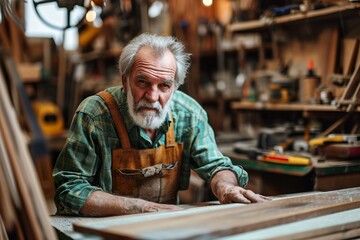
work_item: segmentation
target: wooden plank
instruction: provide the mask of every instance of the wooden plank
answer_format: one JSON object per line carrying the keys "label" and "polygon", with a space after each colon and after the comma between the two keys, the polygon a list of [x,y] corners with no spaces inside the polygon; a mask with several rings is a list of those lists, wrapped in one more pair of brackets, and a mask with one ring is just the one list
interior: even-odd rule
{"label": "wooden plank", "polygon": [[360,46],[358,49],[355,65],[355,68],[360,65]]}
{"label": "wooden plank", "polygon": [[31,140],[29,144],[31,149],[33,158],[36,163],[39,176],[43,187],[43,191],[48,195],[46,196],[52,197],[54,192],[54,188],[53,181],[51,174],[51,168],[50,163],[51,161],[46,144],[46,140],[44,137],[40,127],[30,103],[29,97],[26,93],[23,83],[20,78],[18,70],[15,63],[9,55],[5,53],[3,59],[11,84],[13,85],[12,90],[13,95],[12,95],[15,108],[17,109],[17,113],[19,116],[19,118],[25,116],[27,121],[26,122],[28,128],[32,133]]}
{"label": "wooden plank", "polygon": [[[341,190],[297,197],[264,203],[247,205],[246,207],[236,207],[186,215],[181,215],[182,211],[172,212],[175,215],[160,219],[152,219],[142,220],[144,216],[138,216],[137,223],[118,224],[117,219],[115,217],[109,225],[95,228],[87,226],[86,223],[74,223],[74,228],[76,231],[98,235],[110,239],[126,238],[129,239],[186,239],[201,238],[212,239],[235,234],[292,222],[347,210],[360,207],[360,188],[353,188]],[[124,218],[119,217],[123,222]]]}
{"label": "wooden plank", "polygon": [[[241,234],[237,234],[232,236],[221,238],[221,240],[251,239],[253,240],[257,239],[268,240],[272,239],[281,240],[286,240],[290,239],[294,240],[299,239],[319,238],[342,235],[347,234],[353,230],[360,227],[360,209],[350,210],[305,220],[263,229]],[[335,239],[345,239],[345,238],[339,237]]]}
{"label": "wooden plank", "polygon": [[321,50],[320,55],[321,56],[319,64],[321,65],[322,72],[321,73],[323,83],[327,83],[328,81],[328,77],[335,73],[337,58],[338,43],[339,35],[338,27],[336,26],[331,26],[333,27],[328,27],[326,28],[320,33],[319,38],[319,49]]}
{"label": "wooden plank", "polygon": [[1,103],[0,107],[2,114],[0,114],[0,130],[3,136],[1,136],[4,140],[5,149],[7,149],[9,156],[9,160],[10,164],[20,196],[21,203],[24,207],[24,216],[29,224],[29,228],[26,229],[30,231],[29,235],[30,234],[37,239],[39,239],[41,235],[41,230],[36,224],[36,215],[31,206],[31,203],[28,198],[30,194],[29,190],[25,181],[18,163],[19,156],[18,154],[20,149],[16,149],[16,143],[15,136],[11,130],[16,122],[16,118],[11,110],[11,106],[10,102],[6,96],[8,96],[5,91],[6,87],[3,84],[2,75],[0,75],[0,80],[1,99]]}
{"label": "wooden plank", "polygon": [[277,25],[285,24],[305,20],[310,21],[314,19],[322,17],[325,18],[329,17],[330,18],[337,18],[340,13],[346,15],[356,11],[360,7],[360,3],[348,3],[350,4],[345,4],[312,11],[305,12],[301,12],[287,15],[276,17],[270,22],[261,20],[254,20],[242,22],[231,24],[227,27],[227,31],[234,33],[239,33],[243,32],[265,30],[272,26]]}
{"label": "wooden plank", "polygon": [[20,39],[22,37],[19,33],[19,31],[17,27],[13,21],[9,21],[10,34],[11,38],[11,49],[12,55],[14,58],[15,62],[20,63],[18,62],[22,62],[24,53],[23,51],[23,47],[21,46]]}
{"label": "wooden plank", "polygon": [[0,207],[0,215],[4,225],[6,229],[10,229],[14,228],[16,220],[16,216],[13,203],[11,197],[10,184],[8,184],[8,179],[6,179],[6,175],[3,168],[3,163],[7,157],[5,152],[4,150],[4,146],[1,135],[1,130],[0,132],[0,193],[2,197]]}
{"label": "wooden plank", "polygon": [[342,60],[343,74],[348,75],[350,75],[353,71],[354,66],[356,61],[358,49],[359,49],[359,40],[355,38],[344,38],[342,42]]}
{"label": "wooden plank", "polygon": [[338,189],[348,188],[355,187],[359,186],[360,180],[360,172],[347,172],[349,173],[345,173],[341,174],[341,173],[335,175],[331,174],[323,176],[317,176],[315,181],[314,190],[323,191],[328,191]]}
{"label": "wooden plank", "polygon": [[[1,217],[3,220],[4,228],[7,230],[3,233],[10,232],[16,232],[19,240],[25,239],[24,234],[19,226],[20,226],[19,219],[16,215],[16,209],[19,209],[21,205],[17,187],[16,187],[14,178],[9,161],[9,157],[5,149],[5,145],[0,127],[0,180],[0,190],[2,198],[2,203],[0,208],[4,208],[0,212]],[[8,191],[5,193],[7,187]],[[1,74],[1,68],[0,70],[0,76]],[[1,75],[0,78],[1,81]]]}
{"label": "wooden plank", "polygon": [[351,229],[347,231],[342,231],[337,233],[331,234],[317,238],[313,238],[312,240],[330,240],[347,239],[359,239],[360,235],[360,229]]}
{"label": "wooden plank", "polygon": [[338,108],[343,109],[346,107],[346,112],[351,112],[356,111],[359,104],[360,96],[360,65],[358,65],[356,69],[352,75],[350,80],[346,87],[346,88],[341,98],[338,102],[337,105]]}
{"label": "wooden plank", "polygon": [[18,210],[22,212],[19,218],[26,218],[23,226],[26,232],[26,236],[31,239],[56,239],[55,233],[51,227],[49,220],[49,216],[42,191],[40,190],[38,177],[37,177],[30,155],[28,147],[21,130],[9,97],[2,72],[0,70],[0,113],[0,126],[1,136],[4,140],[4,144],[9,156],[10,165],[13,173],[21,201],[21,209]]}
{"label": "wooden plank", "polygon": [[[4,227],[7,230],[3,233],[10,232],[16,232],[19,240],[24,239],[23,233],[19,227],[19,219],[16,214],[17,209],[20,209],[21,204],[20,199],[13,174],[11,169],[9,157],[6,150],[5,146],[3,133],[0,126],[0,193],[1,198],[0,211],[0,215],[2,219]],[[0,70],[0,76],[1,74],[1,68]],[[1,75],[0,80],[1,82]]]}
{"label": "wooden plank", "polygon": [[16,67],[16,65],[11,56],[10,56],[5,53],[3,59],[4,64],[11,83],[14,85],[14,89],[12,89],[13,92],[16,91],[17,95],[13,95],[13,100],[15,101],[17,96],[20,101],[19,104],[21,103],[21,109],[23,110],[22,114],[26,117],[27,122],[27,126],[30,130],[32,134],[32,138],[30,144],[31,149],[35,158],[39,156],[43,156],[48,154],[46,144],[46,142],[38,122],[35,116],[35,114],[31,105],[29,97],[26,92],[25,88],[22,82]]}
{"label": "wooden plank", "polygon": [[66,76],[67,62],[66,57],[67,59],[66,50],[65,51],[64,46],[61,45],[58,49],[59,49],[59,66],[57,82],[57,90],[56,103],[63,112],[64,108],[66,80]]}
{"label": "wooden plank", "polygon": [[289,104],[275,103],[261,102],[239,101],[235,101],[231,103],[231,108],[235,110],[263,110],[274,111],[294,111],[315,112],[340,112],[340,110],[335,106],[328,105],[312,104],[301,104],[293,103]]}
{"label": "wooden plank", "polygon": [[10,40],[9,41],[9,36],[8,32],[9,32],[6,28],[7,24],[8,24],[6,19],[3,19],[2,23],[0,25],[0,42],[2,47],[10,51],[11,47]]}

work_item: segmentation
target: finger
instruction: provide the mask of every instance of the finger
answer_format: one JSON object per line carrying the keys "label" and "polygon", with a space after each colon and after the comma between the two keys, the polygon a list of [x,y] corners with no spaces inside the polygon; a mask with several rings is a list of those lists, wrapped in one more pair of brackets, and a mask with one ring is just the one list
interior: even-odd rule
{"label": "finger", "polygon": [[243,193],[244,196],[252,202],[254,203],[259,202],[264,202],[269,201],[269,198],[258,194],[255,194],[253,191],[249,190],[245,190]]}
{"label": "finger", "polygon": [[240,203],[249,204],[252,202],[244,196],[244,195],[239,192],[234,192],[231,194],[230,195],[228,199],[228,202],[226,203]]}
{"label": "finger", "polygon": [[168,210],[174,211],[178,210],[182,210],[184,209],[176,205],[166,204],[157,204],[156,209],[157,207],[157,211],[170,211]]}
{"label": "finger", "polygon": [[167,204],[151,203],[149,204],[147,204],[146,207],[143,208],[142,212],[152,212],[169,211],[173,211],[182,210],[184,209],[176,205]]}
{"label": "finger", "polygon": [[272,198],[258,194],[260,198],[261,198],[268,201],[272,201]]}

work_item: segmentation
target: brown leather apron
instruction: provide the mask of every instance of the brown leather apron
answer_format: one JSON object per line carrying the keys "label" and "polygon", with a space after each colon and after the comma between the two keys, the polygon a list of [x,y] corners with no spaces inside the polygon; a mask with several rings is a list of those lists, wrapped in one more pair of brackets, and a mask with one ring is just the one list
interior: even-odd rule
{"label": "brown leather apron", "polygon": [[112,150],[112,192],[119,195],[144,199],[149,201],[161,203],[170,203],[175,204],[177,200],[177,194],[179,189],[180,179],[181,163],[183,148],[183,143],[175,143],[174,129],[173,120],[171,123],[168,131],[166,134],[166,145],[163,145],[158,148],[140,150],[132,148],[130,142],[126,129],[116,102],[110,93],[103,91],[97,95],[103,98],[110,110],[114,124],[121,142],[122,148]]}

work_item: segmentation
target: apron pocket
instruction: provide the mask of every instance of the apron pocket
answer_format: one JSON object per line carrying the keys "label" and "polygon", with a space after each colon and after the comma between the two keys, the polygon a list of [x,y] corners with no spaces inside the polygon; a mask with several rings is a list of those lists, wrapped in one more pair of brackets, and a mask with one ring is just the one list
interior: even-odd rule
{"label": "apron pocket", "polygon": [[158,164],[141,169],[115,169],[115,174],[114,179],[119,185],[112,190],[116,194],[124,196],[140,198],[153,202],[166,203],[176,203],[178,188],[179,190],[179,174],[180,172],[178,162],[174,164],[166,165]]}
{"label": "apron pocket", "polygon": [[119,195],[129,197],[138,197],[137,184],[136,178],[142,175],[139,169],[114,169],[113,172],[113,193]]}
{"label": "apron pocket", "polygon": [[161,190],[159,198],[159,202],[161,203],[176,204],[177,202],[177,194],[179,189],[180,175],[180,171],[178,161],[174,164],[164,166],[162,173],[163,173],[161,177]]}

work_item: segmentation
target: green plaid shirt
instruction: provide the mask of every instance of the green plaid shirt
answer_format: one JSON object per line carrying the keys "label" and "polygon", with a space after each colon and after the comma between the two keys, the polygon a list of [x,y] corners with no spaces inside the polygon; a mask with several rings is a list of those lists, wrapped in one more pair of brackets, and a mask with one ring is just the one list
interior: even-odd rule
{"label": "green plaid shirt", "polygon": [[[56,162],[53,172],[56,190],[55,197],[55,202],[59,214],[78,214],[90,194],[97,189],[112,193],[112,176],[111,172],[112,150],[121,147],[116,131],[113,125],[109,111],[104,102],[99,96],[91,96],[84,100],[79,106],[74,116],[65,145]],[[171,106],[174,123],[176,141],[184,144],[180,184],[180,190],[186,190],[189,184],[190,168],[198,173],[200,177],[209,182],[214,174],[219,170],[228,169],[236,173],[240,186],[245,186],[248,180],[248,174],[241,167],[233,166],[230,159],[222,155],[216,144],[213,129],[209,126],[206,112],[196,101],[180,91],[176,91]],[[131,121],[127,108],[126,96],[123,92],[121,87],[114,87],[106,90],[114,96],[119,106],[133,148],[142,149],[155,148],[165,144],[165,136],[171,120],[169,116],[163,125],[158,131],[153,143],[145,132]]]}

